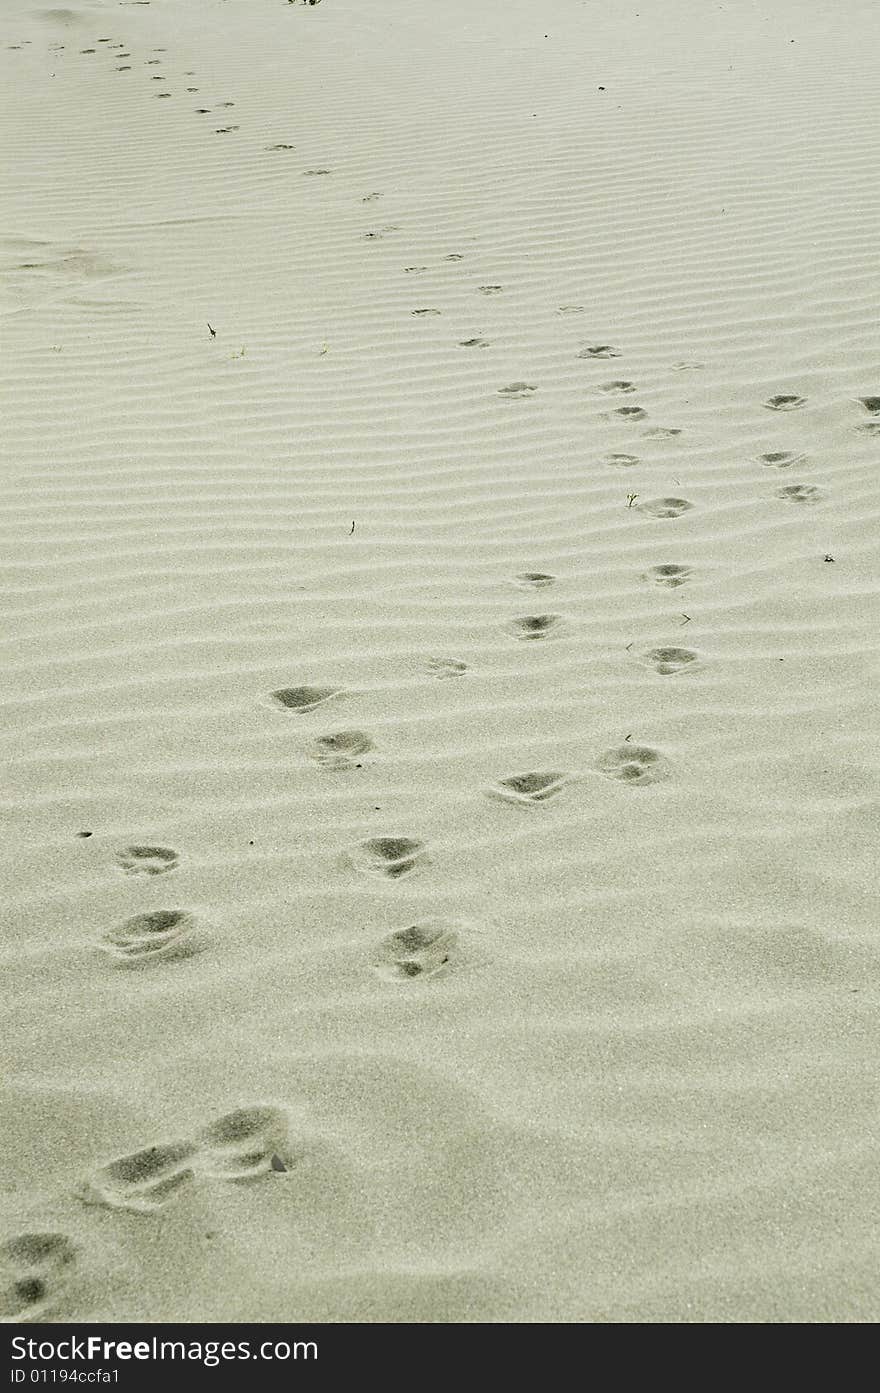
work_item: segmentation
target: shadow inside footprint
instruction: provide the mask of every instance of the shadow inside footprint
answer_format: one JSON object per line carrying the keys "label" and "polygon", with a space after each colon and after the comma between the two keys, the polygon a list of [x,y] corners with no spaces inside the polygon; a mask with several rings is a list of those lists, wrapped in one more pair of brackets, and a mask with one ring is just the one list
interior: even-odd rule
{"label": "shadow inside footprint", "polygon": [[690,567],[674,563],[662,563],[649,568],[644,574],[644,579],[652,583],[673,588],[680,586],[687,582],[692,572]]}
{"label": "shadow inside footprint", "polygon": [[627,453],[613,452],[605,455],[600,459],[600,463],[610,466],[627,468],[635,466],[641,463],[639,457]]}
{"label": "shadow inside footprint", "polygon": [[488,790],[491,796],[522,805],[529,805],[548,800],[560,792],[569,777],[565,773],[553,772],[530,772],[512,776],[500,780]]}
{"label": "shadow inside footprint", "polygon": [[619,350],[609,345],[597,345],[595,346],[589,346],[579,351],[577,355],[578,359],[610,359],[622,356]]}
{"label": "shadow inside footprint", "polygon": [[785,468],[803,461],[805,455],[787,451],[771,451],[763,454],[759,457],[762,464],[768,467]]}
{"label": "shadow inside footprint", "polygon": [[642,420],[647,418],[647,413],[643,408],[636,406],[623,406],[615,409],[612,414],[623,417],[629,420]]}
{"label": "shadow inside footprint", "polygon": [[342,771],[357,767],[362,757],[374,748],[374,742],[367,733],[355,730],[337,732],[319,737],[309,751],[311,757],[317,761],[325,768]]}
{"label": "shadow inside footprint", "polygon": [[675,647],[657,647],[644,654],[644,660],[656,670],[660,675],[672,675],[682,670],[697,660],[697,654],[691,650]]}
{"label": "shadow inside footprint", "polygon": [[439,679],[458,677],[462,676],[467,670],[467,664],[462,661],[449,658],[430,658],[424,664],[425,671],[430,675]]}
{"label": "shadow inside footprint", "polygon": [[189,1164],[195,1152],[194,1143],[182,1140],[147,1147],[137,1152],[119,1158],[98,1169],[79,1189],[78,1196],[84,1203],[128,1210],[138,1213],[151,1213],[161,1208],[194,1181],[194,1172]]}
{"label": "shadow inside footprint", "polygon": [[551,585],[555,582],[556,577],[548,573],[525,572],[517,574],[513,579],[515,584],[522,588],[531,589],[538,589],[545,588]]}
{"label": "shadow inside footprint", "polygon": [[451,921],[440,919],[427,919],[389,935],[379,944],[374,963],[376,972],[387,979],[402,980],[434,976],[441,972],[449,963],[458,942],[458,934]]}
{"label": "shadow inside footprint", "polygon": [[872,415],[880,415],[880,396],[866,396],[858,399],[868,413]]}
{"label": "shadow inside footprint", "polygon": [[320,687],[303,686],[299,687],[280,689],[271,694],[273,701],[284,709],[302,713],[310,711],[332,698],[341,694],[341,689],[330,687]]}
{"label": "shadow inside footprint", "polygon": [[191,913],[177,909],[148,912],[129,918],[119,927],[109,932],[100,940],[99,945],[118,965],[134,967],[191,956],[205,947],[206,943],[198,931],[197,921]]}
{"label": "shadow inside footprint", "polygon": [[[258,1105],[232,1111],[207,1125],[196,1137],[197,1155],[194,1163],[200,1171],[214,1178],[235,1181],[248,1181],[276,1172],[285,1173],[293,1164],[289,1141],[287,1119],[280,1110],[270,1106]],[[275,1164],[276,1160],[281,1162],[280,1168]]]}
{"label": "shadow inside footprint", "polygon": [[561,623],[561,616],[553,614],[522,616],[511,620],[507,626],[508,630],[519,640],[533,640],[544,639],[557,630]]}
{"label": "shadow inside footprint", "polygon": [[631,382],[623,380],[615,380],[600,385],[599,390],[604,393],[615,394],[632,394],[636,390],[635,385]]}
{"label": "shadow inside footprint", "polygon": [[779,487],[775,492],[777,497],[784,501],[799,504],[811,504],[819,502],[823,496],[821,490],[814,486],[806,484],[793,484]]}
{"label": "shadow inside footprint", "polygon": [[795,394],[778,394],[763,402],[765,408],[774,410],[785,411],[794,410],[803,407],[806,403],[806,399]]}
{"label": "shadow inside footprint", "polygon": [[154,875],[169,872],[177,867],[179,859],[178,854],[171,849],[159,846],[130,845],[116,852],[116,859],[121,868],[128,874],[143,874]]}
{"label": "shadow inside footprint", "polygon": [[644,515],[660,519],[667,519],[676,518],[694,506],[688,500],[672,497],[649,500],[637,505],[637,510]]}
{"label": "shadow inside footprint", "polygon": [[55,1232],[25,1232],[0,1243],[0,1322],[31,1320],[40,1317],[64,1291],[76,1262],[77,1250],[67,1235]]}
{"label": "shadow inside footprint", "polygon": [[365,840],[352,850],[351,859],[356,868],[362,871],[392,879],[397,879],[411,872],[423,856],[424,844],[418,840],[402,837],[379,837]]}
{"label": "shadow inside footprint", "polygon": [[600,755],[594,766],[598,772],[609,778],[637,786],[655,783],[667,777],[670,772],[668,762],[660,752],[650,747],[625,743]]}

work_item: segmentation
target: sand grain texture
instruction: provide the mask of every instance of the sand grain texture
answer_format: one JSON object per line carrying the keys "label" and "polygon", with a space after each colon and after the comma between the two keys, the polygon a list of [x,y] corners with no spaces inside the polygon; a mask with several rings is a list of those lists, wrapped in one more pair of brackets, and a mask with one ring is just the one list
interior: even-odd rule
{"label": "sand grain texture", "polygon": [[656,0],[621,7],[596,0],[283,4],[281,0],[75,3],[69,10],[10,0],[0,21],[4,197],[0,238],[3,429],[3,1024],[0,1315],[41,1321],[869,1321],[878,1319],[877,988],[880,364],[877,304],[877,6]]}

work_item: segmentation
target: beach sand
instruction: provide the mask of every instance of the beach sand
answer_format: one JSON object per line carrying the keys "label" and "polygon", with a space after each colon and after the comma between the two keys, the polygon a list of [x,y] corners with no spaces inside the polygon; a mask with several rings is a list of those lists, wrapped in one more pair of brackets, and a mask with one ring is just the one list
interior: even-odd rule
{"label": "beach sand", "polygon": [[880,440],[876,4],[658,0],[556,2],[176,0],[48,6],[9,0],[0,23],[4,78],[0,287],[3,406],[3,1043],[0,1315],[37,1321],[854,1322],[878,1319],[878,757]]}

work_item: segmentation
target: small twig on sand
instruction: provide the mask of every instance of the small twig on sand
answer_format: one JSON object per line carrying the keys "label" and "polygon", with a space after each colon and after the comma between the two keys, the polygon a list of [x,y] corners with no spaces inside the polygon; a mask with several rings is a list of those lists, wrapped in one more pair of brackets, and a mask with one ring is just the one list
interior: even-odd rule
{"label": "small twig on sand", "polygon": [[355,521],[352,521],[351,528],[349,535],[353,535],[353,534],[355,530]]}
{"label": "small twig on sand", "polygon": [[212,338],[216,338],[216,330],[208,322],[207,326],[211,334]]}

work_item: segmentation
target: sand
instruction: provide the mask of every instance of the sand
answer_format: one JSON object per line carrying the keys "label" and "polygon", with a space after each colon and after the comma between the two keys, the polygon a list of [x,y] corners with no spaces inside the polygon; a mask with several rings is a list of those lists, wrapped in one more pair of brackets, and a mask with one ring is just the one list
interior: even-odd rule
{"label": "sand", "polygon": [[165,0],[58,7],[8,0],[2,15],[3,743],[2,1314],[15,1319],[419,1322],[858,1322],[878,1319],[877,987],[880,357],[877,305],[877,6],[683,0],[389,1]]}

